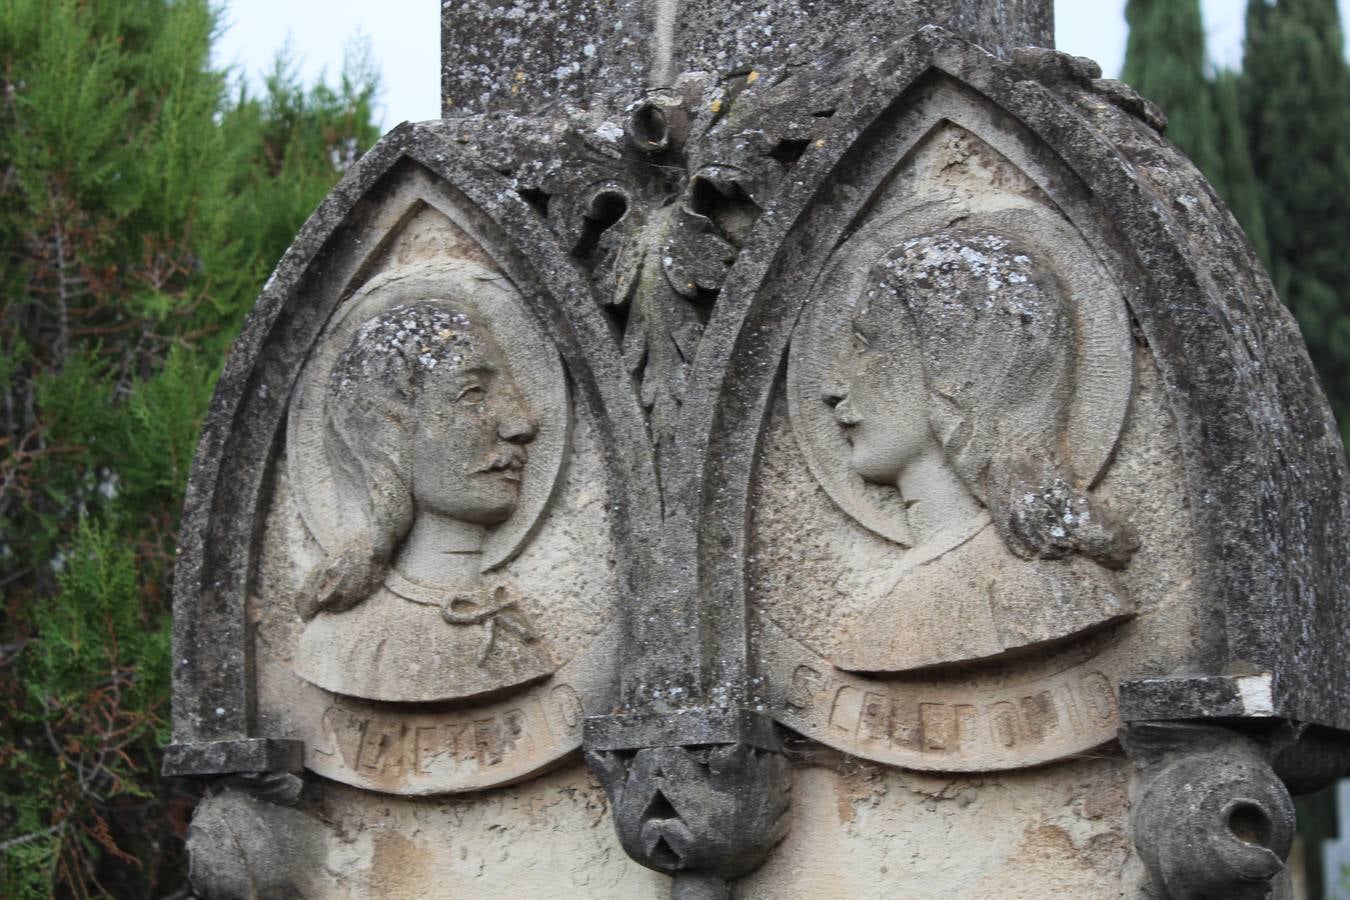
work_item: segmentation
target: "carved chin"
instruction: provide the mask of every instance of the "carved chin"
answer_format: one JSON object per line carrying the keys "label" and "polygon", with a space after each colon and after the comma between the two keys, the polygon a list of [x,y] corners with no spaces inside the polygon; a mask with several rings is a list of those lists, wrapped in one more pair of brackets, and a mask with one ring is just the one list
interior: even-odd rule
{"label": "carved chin", "polygon": [[851,467],[865,482],[894,486],[898,477],[900,467],[888,454],[876,452],[865,444],[855,442],[850,459]]}
{"label": "carved chin", "polygon": [[519,482],[502,477],[500,473],[484,473],[472,485],[470,490],[456,497],[456,502],[440,509],[442,513],[458,519],[480,525],[495,525],[504,522],[516,509],[519,492]]}
{"label": "carved chin", "polygon": [[492,482],[492,486],[483,492],[484,524],[497,524],[506,520],[516,510],[519,494],[519,481],[497,475]]}

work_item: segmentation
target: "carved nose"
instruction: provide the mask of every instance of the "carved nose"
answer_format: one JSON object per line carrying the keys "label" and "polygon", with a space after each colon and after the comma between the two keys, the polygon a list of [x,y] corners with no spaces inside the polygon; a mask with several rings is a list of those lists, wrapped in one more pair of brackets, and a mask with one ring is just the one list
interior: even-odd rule
{"label": "carved nose", "polygon": [[536,437],[538,429],[537,424],[514,384],[501,386],[504,388],[497,396],[492,410],[497,420],[497,436],[499,440],[519,445],[527,444]]}
{"label": "carved nose", "polygon": [[833,410],[836,420],[843,425],[854,425],[858,423],[850,404],[847,390],[837,385],[826,385],[821,396],[822,401]]}
{"label": "carved nose", "polygon": [[524,444],[533,440],[537,434],[537,425],[522,409],[517,408],[509,415],[503,417],[499,423],[497,433],[500,439],[514,444]]}

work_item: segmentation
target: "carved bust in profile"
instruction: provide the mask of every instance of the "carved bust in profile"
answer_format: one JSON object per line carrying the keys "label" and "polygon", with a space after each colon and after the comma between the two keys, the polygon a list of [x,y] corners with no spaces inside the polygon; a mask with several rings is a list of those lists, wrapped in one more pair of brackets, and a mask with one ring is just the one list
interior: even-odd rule
{"label": "carved bust in profile", "polygon": [[537,422],[496,340],[469,308],[449,300],[430,298],[393,306],[360,324],[341,350],[322,387],[321,449],[344,509],[341,538],[310,575],[296,603],[305,625],[295,656],[296,671],[309,681],[337,693],[376,700],[413,701],[468,696],[527,682],[553,669],[507,587],[483,585],[481,555],[488,532],[509,518],[517,506],[529,448],[536,435]]}
{"label": "carved bust in profile", "polygon": [[852,315],[853,345],[822,392],[850,446],[849,465],[865,482],[892,487],[900,494],[913,538],[896,583],[837,647],[832,659],[841,669],[894,672],[1014,654],[1109,625],[1135,613],[1110,571],[1128,563],[1136,542],[1086,491],[1068,463],[1066,424],[1081,354],[1065,289],[1056,275],[1013,238],[989,229],[950,229],[907,240],[876,265]]}

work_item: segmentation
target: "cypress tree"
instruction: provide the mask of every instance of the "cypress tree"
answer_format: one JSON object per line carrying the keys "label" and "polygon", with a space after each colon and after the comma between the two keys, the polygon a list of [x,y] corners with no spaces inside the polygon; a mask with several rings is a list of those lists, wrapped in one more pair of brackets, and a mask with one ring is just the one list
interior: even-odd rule
{"label": "cypress tree", "polygon": [[181,837],[193,799],[186,786],[159,780],[159,747],[168,732],[168,608],[176,523],[199,424],[224,351],[265,277],[302,221],[354,157],[377,137],[370,115],[375,83],[361,70],[335,88],[302,89],[281,65],[263,97],[227,91],[227,78],[209,66],[210,36],[217,27],[209,0],[5,0],[0,6],[0,390],[0,893],[7,897],[160,897],[182,881]]}
{"label": "cypress tree", "polygon": [[1216,138],[1217,169],[1212,176],[1214,185],[1240,223],[1261,259],[1268,267],[1270,260],[1260,185],[1253,169],[1239,98],[1240,73],[1222,69],[1216,74],[1213,84]]}
{"label": "cypress tree", "polygon": [[1350,437],[1350,213],[1350,73],[1343,54],[1343,34],[1335,0],[1250,0],[1247,10],[1241,100],[1253,166],[1259,181],[1269,246],[1271,272],[1280,295],[1297,317],[1345,437]]}
{"label": "cypress tree", "polygon": [[1129,27],[1123,79],[1163,108],[1169,119],[1168,136],[1213,180],[1221,169],[1216,143],[1215,113],[1209,84],[1206,79],[1205,38],[1199,0],[1128,0],[1125,13]]}

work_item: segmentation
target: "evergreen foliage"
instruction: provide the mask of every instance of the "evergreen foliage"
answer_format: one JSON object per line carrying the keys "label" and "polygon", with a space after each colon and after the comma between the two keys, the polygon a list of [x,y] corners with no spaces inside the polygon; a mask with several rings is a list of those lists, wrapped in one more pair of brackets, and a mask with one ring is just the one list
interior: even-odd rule
{"label": "evergreen foliage", "polygon": [[1123,79],[1163,108],[1169,118],[1168,135],[1212,181],[1220,170],[1214,103],[1206,76],[1206,44],[1199,0],[1128,0],[1125,13],[1129,27]]}
{"label": "evergreen foliage", "polygon": [[1122,78],[1162,107],[1169,117],[1168,136],[1194,161],[1228,203],[1263,261],[1269,260],[1260,190],[1250,159],[1247,136],[1239,105],[1239,75],[1230,71],[1207,72],[1205,33],[1199,0],[1127,0],[1126,15],[1130,28]]}
{"label": "evergreen foliage", "polygon": [[1213,88],[1216,134],[1217,166],[1211,177],[1214,187],[1226,201],[1264,264],[1269,265],[1270,258],[1262,200],[1262,191],[1253,168],[1239,100],[1240,73],[1222,69],[1214,75]]}
{"label": "evergreen foliage", "polygon": [[1126,14],[1130,27],[1123,78],[1163,107],[1169,118],[1168,136],[1195,161],[1230,207],[1273,277],[1278,294],[1296,315],[1347,442],[1350,438],[1350,253],[1345,231],[1350,215],[1350,69],[1345,62],[1343,34],[1335,0],[1248,0],[1243,71],[1206,74],[1204,33],[1199,0],[1128,0]]}
{"label": "evergreen foliage", "polygon": [[193,799],[188,785],[160,780],[158,749],[167,738],[169,657],[168,608],[177,518],[201,419],[224,352],[262,282],[305,218],[350,163],[379,136],[371,118],[375,81],[368,62],[358,58],[335,87],[304,88],[281,62],[259,98],[231,85],[208,61],[215,14],[205,0],[4,0],[0,10],[0,371],[0,897],[163,897],[182,883],[182,835]]}
{"label": "evergreen foliage", "polygon": [[1345,436],[1350,439],[1350,241],[1347,237],[1350,209],[1350,72],[1345,60],[1343,34],[1335,0],[1250,0],[1247,10],[1244,64],[1240,85],[1243,116],[1253,165],[1261,185],[1261,197],[1269,244],[1271,273],[1281,297],[1296,315]]}

